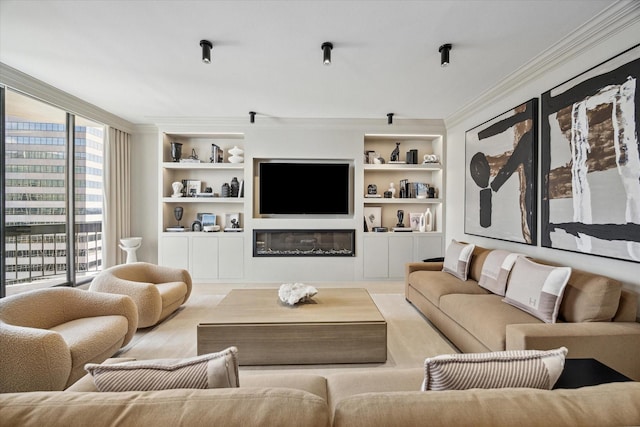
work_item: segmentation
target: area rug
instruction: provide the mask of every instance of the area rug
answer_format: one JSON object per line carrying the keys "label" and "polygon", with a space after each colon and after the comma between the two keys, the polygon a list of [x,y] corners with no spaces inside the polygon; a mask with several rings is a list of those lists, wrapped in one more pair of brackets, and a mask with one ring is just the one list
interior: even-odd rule
{"label": "area rug", "polygon": [[[407,302],[403,294],[377,294],[373,293],[372,297],[387,322],[387,345],[388,355],[386,363],[368,364],[302,365],[262,366],[241,366],[240,370],[245,372],[294,371],[325,375],[336,371],[389,368],[413,368],[422,367],[426,357],[456,352],[455,348],[412,306]],[[139,330],[131,342],[118,353],[117,357],[130,357],[138,360],[160,358],[183,358],[197,355],[196,335],[198,322],[206,321],[208,313],[223,299],[224,295],[206,295],[195,295],[171,317],[155,327]]]}

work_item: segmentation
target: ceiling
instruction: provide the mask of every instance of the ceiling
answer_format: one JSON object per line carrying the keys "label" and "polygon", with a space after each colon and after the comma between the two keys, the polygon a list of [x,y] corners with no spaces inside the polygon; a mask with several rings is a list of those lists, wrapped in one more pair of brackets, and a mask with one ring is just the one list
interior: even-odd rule
{"label": "ceiling", "polygon": [[[350,1],[346,0],[304,1],[160,1],[132,0],[116,1],[0,0],[0,61],[12,67],[134,123],[152,123],[161,118],[211,118],[248,117],[249,110],[265,116],[295,118],[384,118],[391,111],[399,118],[447,118],[614,3],[609,0]],[[441,68],[438,47],[444,43],[453,43],[450,67]],[[213,42],[212,63],[208,65],[201,62],[200,39]],[[323,66],[321,43],[333,41],[332,65]]]}

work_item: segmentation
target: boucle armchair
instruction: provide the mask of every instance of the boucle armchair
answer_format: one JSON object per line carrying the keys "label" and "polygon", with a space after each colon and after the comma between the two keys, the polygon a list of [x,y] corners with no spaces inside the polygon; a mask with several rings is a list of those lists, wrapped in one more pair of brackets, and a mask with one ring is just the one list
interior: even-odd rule
{"label": "boucle armchair", "polygon": [[128,295],[133,299],[138,308],[138,327],[143,328],[152,326],[165,319],[182,305],[189,298],[192,287],[191,275],[186,270],[161,266],[143,262],[119,265],[104,270],[94,278],[88,290],[93,291]]}
{"label": "boucle armchair", "polygon": [[62,390],[86,374],[83,367],[87,363],[100,363],[113,355],[131,340],[137,328],[137,311],[133,300],[127,296],[95,293],[73,288],[57,287],[26,292],[0,299],[0,392],[45,391]]}

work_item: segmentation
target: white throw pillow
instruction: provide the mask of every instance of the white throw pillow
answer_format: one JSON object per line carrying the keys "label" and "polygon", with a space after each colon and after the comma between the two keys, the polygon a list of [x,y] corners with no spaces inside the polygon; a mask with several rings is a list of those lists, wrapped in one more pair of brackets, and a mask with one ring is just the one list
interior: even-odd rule
{"label": "white throw pillow", "polygon": [[555,323],[557,318],[564,290],[572,271],[571,267],[554,267],[536,263],[523,257],[518,257],[512,269],[503,301],[531,314],[547,323]]}
{"label": "white throw pillow", "polygon": [[531,350],[518,350],[488,353],[473,353],[442,355],[425,359],[425,378],[422,385],[422,391],[464,390],[475,388],[487,389],[492,388],[522,387],[544,389],[552,389],[564,369],[564,363],[568,348],[561,348],[547,351]]}
{"label": "white throw pillow", "polygon": [[137,361],[106,365],[100,364],[86,364],[85,369],[93,376],[95,385],[100,392],[141,391],[175,389],[185,389],[226,388],[239,387],[237,355],[237,347],[230,347],[220,352],[207,354],[187,359],[164,359]]}
{"label": "white throw pillow", "polygon": [[470,265],[470,261],[472,256],[475,245],[462,243],[452,240],[446,251],[443,267],[443,271],[449,273],[462,280],[466,281]]}
{"label": "white throw pillow", "polygon": [[478,284],[482,287],[497,295],[504,296],[510,272],[516,260],[521,254],[511,252],[503,250],[492,250],[487,256],[484,261],[480,278]]}

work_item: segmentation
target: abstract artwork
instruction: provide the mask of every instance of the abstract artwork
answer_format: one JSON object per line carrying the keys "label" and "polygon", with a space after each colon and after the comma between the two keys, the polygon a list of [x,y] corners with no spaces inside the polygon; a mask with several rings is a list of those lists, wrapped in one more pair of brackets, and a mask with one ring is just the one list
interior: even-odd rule
{"label": "abstract artwork", "polygon": [[537,128],[538,106],[537,99],[532,99],[466,132],[465,185],[465,233],[533,245],[537,243]]}
{"label": "abstract artwork", "polygon": [[542,166],[543,182],[541,234],[542,246],[607,257],[640,262],[640,158],[638,140],[640,133],[640,88],[639,84],[640,66],[640,44],[623,53],[542,94]]}

